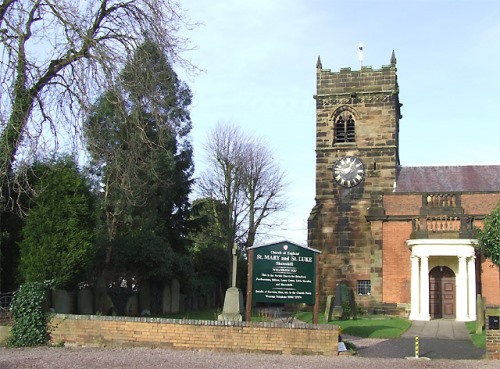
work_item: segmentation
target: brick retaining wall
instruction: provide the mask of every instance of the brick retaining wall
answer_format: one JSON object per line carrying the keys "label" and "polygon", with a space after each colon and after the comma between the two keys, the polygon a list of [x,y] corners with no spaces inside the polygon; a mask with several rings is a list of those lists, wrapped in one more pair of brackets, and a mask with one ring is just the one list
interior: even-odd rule
{"label": "brick retaining wall", "polygon": [[107,316],[54,314],[51,321],[51,342],[55,344],[62,342],[84,346],[145,346],[174,349],[203,350],[283,354],[303,354],[336,356],[338,348],[338,327],[331,325],[303,325],[279,323],[265,323],[225,322],[198,320],[185,320],[154,318],[112,317]]}
{"label": "brick retaining wall", "polygon": [[500,359],[500,329],[491,329],[489,326],[489,316],[500,316],[500,308],[488,307],[486,310],[486,350],[488,359]]}

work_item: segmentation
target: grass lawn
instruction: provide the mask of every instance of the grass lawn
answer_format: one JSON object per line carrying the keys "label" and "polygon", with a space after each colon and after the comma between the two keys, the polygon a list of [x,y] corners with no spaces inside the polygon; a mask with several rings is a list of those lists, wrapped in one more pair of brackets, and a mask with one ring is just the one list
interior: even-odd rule
{"label": "grass lawn", "polygon": [[[341,327],[342,333],[359,337],[372,338],[396,338],[400,336],[410,327],[411,323],[407,319],[378,316],[364,316],[356,320],[337,320],[327,323],[325,322],[324,315],[320,313],[319,318],[319,324],[333,324]],[[206,310],[178,313],[180,314],[171,314],[164,316],[165,318],[178,319],[211,320],[216,320],[221,311],[210,309]],[[307,323],[312,323],[312,312],[299,312],[294,314],[294,318]],[[252,321],[268,321],[271,319],[256,312],[252,314]]]}
{"label": "grass lawn", "polygon": [[486,336],[484,328],[481,334],[476,334],[476,323],[477,322],[473,321],[471,322],[466,322],[466,327],[468,331],[470,334],[473,344],[477,347],[485,349],[486,345]]}
{"label": "grass lawn", "polygon": [[[332,324],[340,326],[342,333],[354,336],[368,338],[395,338],[399,337],[411,326],[411,322],[406,319],[394,317],[372,316],[359,317],[357,320],[335,320],[326,324]],[[312,323],[312,313],[308,312],[301,312],[296,314],[295,318],[304,321],[308,323]],[[324,316],[321,313],[318,320],[320,324],[325,324]]]}
{"label": "grass lawn", "polygon": [[[380,316],[362,316],[355,320],[337,320],[326,323],[323,314],[319,314],[319,324],[332,324],[340,326],[342,333],[354,336],[368,338],[395,338],[399,337],[411,326],[411,322],[403,318]],[[178,319],[209,320],[216,320],[221,311],[219,310],[209,309],[199,311],[185,312],[177,314],[171,314],[164,316],[165,318]],[[466,326],[471,336],[472,341],[475,346],[481,348],[485,348],[485,330],[480,334],[475,334],[475,322],[467,322]],[[308,323],[312,323],[313,318],[311,312],[300,312],[292,314],[293,318]],[[267,317],[257,312],[253,312],[252,321],[270,321],[271,317]]]}

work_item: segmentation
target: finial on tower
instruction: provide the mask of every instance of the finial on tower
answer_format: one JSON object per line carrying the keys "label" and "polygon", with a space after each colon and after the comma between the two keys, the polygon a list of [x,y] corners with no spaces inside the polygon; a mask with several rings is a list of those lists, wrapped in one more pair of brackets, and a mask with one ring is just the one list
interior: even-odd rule
{"label": "finial on tower", "polygon": [[390,62],[391,66],[396,66],[396,59],[394,50],[393,49]]}
{"label": "finial on tower", "polygon": [[319,54],[318,57],[316,67],[318,69],[322,69],[322,65],[321,60]]}
{"label": "finial on tower", "polygon": [[358,45],[358,57],[360,65],[360,69],[362,68],[363,64],[363,43],[360,42]]}

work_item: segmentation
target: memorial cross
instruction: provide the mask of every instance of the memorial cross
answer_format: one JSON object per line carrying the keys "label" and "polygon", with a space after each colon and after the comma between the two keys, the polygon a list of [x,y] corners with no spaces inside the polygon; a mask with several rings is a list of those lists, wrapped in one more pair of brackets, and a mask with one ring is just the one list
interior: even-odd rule
{"label": "memorial cross", "polygon": [[233,254],[232,263],[232,282],[231,287],[236,287],[236,283],[237,267],[237,247],[236,243],[235,243],[232,250],[232,256]]}

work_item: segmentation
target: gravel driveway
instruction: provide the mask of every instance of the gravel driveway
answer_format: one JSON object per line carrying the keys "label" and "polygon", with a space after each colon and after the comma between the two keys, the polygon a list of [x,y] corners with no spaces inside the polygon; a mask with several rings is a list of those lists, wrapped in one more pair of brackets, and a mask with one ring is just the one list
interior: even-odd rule
{"label": "gravel driveway", "polygon": [[477,369],[499,369],[500,361],[476,360],[472,361],[468,360],[441,360],[421,361],[401,359],[380,359],[364,358],[353,356],[328,357],[320,356],[297,356],[258,354],[243,354],[169,350],[140,348],[111,348],[107,349],[97,348],[53,348],[43,347],[28,349],[14,349],[0,347],[0,369],[115,369],[134,368],[149,369],[166,368],[181,369],[198,368],[202,369],[217,368],[237,369],[276,368],[290,369],[303,368],[324,369],[328,368],[351,369],[424,368]]}

